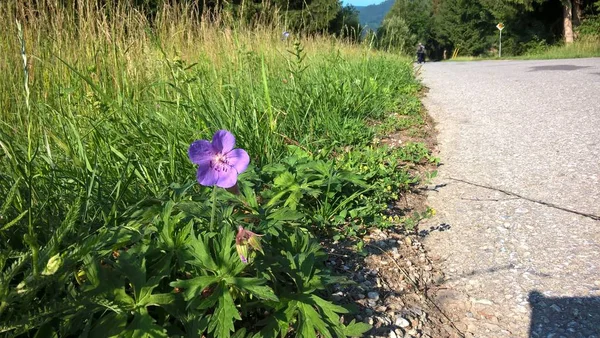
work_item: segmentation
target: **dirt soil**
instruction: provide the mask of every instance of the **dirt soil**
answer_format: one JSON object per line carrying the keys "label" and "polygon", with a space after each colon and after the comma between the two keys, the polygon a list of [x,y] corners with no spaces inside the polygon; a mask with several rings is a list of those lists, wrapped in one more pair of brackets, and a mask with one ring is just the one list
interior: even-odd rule
{"label": "dirt soil", "polygon": [[[353,285],[340,285],[334,290],[333,299],[337,304],[345,304],[357,307],[358,312],[343,319],[348,323],[353,319],[373,325],[373,329],[367,333],[366,337],[416,338],[464,337],[435,303],[435,295],[445,278],[443,273],[437,269],[421,242],[423,238],[433,231],[444,231],[447,227],[424,228],[418,227],[407,231],[401,224],[397,227],[383,230],[373,228],[368,235],[363,238],[364,248],[361,253],[356,251],[356,241],[330,242],[322,242],[330,255],[328,263],[332,270],[354,281]],[[416,130],[406,130],[395,133],[381,140],[383,144],[398,146],[406,142],[424,142],[435,155],[436,133],[432,119],[427,114],[424,119],[427,123]],[[429,186],[426,182],[417,186],[394,205],[389,208],[405,215],[426,210],[426,191],[437,188]],[[435,170],[435,166],[428,164],[409,166],[409,170],[418,175]]]}

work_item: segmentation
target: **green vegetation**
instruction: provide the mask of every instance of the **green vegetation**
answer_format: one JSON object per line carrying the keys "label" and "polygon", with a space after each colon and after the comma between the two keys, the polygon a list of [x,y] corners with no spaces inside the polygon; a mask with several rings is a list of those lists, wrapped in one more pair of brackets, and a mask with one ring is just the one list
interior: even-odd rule
{"label": "green vegetation", "polygon": [[[598,15],[600,11],[600,1],[594,0],[513,0],[507,1],[485,0],[426,0],[422,1],[396,0],[378,31],[378,46],[383,49],[409,54],[413,54],[418,42],[422,42],[426,45],[430,59],[443,59],[460,56],[494,57],[498,55],[499,47],[499,32],[496,26],[500,21],[505,27],[502,33],[502,56],[551,57],[562,57],[597,56],[600,27]],[[563,49],[562,44],[570,45]],[[570,47],[572,43],[578,47]]]}
{"label": "green vegetation", "polygon": [[[372,143],[377,133],[409,129],[424,123],[410,60],[371,50],[366,46],[340,43],[336,38],[298,32],[282,40],[282,19],[245,22],[227,12],[201,12],[192,4],[160,6],[146,14],[123,2],[108,2],[101,6],[86,2],[37,2],[34,8],[15,2],[1,2],[0,73],[0,194],[5,197],[0,205],[0,334],[15,337],[43,336],[132,337],[200,336],[219,337],[317,337],[361,336],[369,326],[341,320],[341,315],[352,310],[327,301],[332,284],[348,282],[328,271],[317,237],[352,238],[372,226],[411,225],[420,214],[391,218],[387,207],[421,180],[407,168],[416,163],[436,163],[422,143],[410,143],[393,149]],[[236,147],[245,149],[251,158],[251,167],[238,177],[237,189],[229,190],[199,186],[187,152],[192,141],[209,138],[219,129],[229,129],[237,138]],[[400,115],[396,121],[389,117],[390,111]]]}
{"label": "green vegetation", "polygon": [[533,49],[520,56],[515,57],[519,59],[554,59],[573,58],[596,57],[600,56],[600,38],[588,38],[576,41],[571,44],[558,44],[546,46],[542,46],[539,48]]}

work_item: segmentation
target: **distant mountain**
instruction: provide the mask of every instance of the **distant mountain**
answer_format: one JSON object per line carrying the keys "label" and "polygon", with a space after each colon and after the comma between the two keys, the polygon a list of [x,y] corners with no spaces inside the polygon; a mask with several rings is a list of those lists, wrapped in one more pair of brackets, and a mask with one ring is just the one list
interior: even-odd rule
{"label": "distant mountain", "polygon": [[393,5],[396,0],[387,0],[377,5],[361,6],[354,6],[359,12],[359,20],[362,26],[367,26],[372,29],[377,29],[381,24],[385,16]]}

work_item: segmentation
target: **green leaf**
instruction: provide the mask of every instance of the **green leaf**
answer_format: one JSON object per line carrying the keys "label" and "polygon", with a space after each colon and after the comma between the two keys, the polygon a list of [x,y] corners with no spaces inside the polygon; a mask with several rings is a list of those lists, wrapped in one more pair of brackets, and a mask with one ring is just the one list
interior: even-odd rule
{"label": "green leaf", "polygon": [[117,337],[125,328],[127,324],[127,314],[119,314],[113,312],[103,316],[95,323],[92,329],[89,334],[88,338],[96,338]]}
{"label": "green leaf", "polygon": [[15,225],[20,220],[28,213],[28,210],[26,210],[20,214],[14,219],[6,224],[1,228],[0,227],[0,231],[3,231],[8,229]]}
{"label": "green leaf", "polygon": [[294,221],[299,220],[306,216],[304,213],[298,211],[292,210],[289,208],[278,208],[275,210],[267,216],[267,219],[271,220],[280,221]]}
{"label": "green leaf", "polygon": [[214,312],[212,320],[209,324],[209,331],[212,332],[214,337],[225,338],[229,338],[231,334],[235,329],[234,323],[236,319],[241,321],[241,317],[236,307],[233,299],[227,288],[223,285],[219,285],[218,289],[215,292],[219,294],[218,305]]}
{"label": "green leaf", "polygon": [[349,313],[349,311],[345,308],[341,306],[337,305],[336,305],[317,296],[313,294],[311,296],[310,294],[310,299],[314,301],[316,305],[318,305],[324,311],[328,318],[335,319],[336,321],[340,317],[335,314],[337,313]]}
{"label": "green leaf", "polygon": [[324,337],[333,338],[327,327],[327,324],[321,319],[321,315],[309,304],[303,303],[299,303],[298,306],[301,315],[299,319],[297,327],[297,331],[299,332],[298,336],[302,338],[312,338],[316,337],[316,330]]}
{"label": "green leaf", "polygon": [[242,290],[246,291],[259,298],[267,300],[275,301],[279,301],[278,297],[274,294],[273,290],[269,287],[264,285],[266,282],[266,280],[259,278],[228,277],[230,278],[225,279],[226,283],[233,285]]}
{"label": "green leaf", "polygon": [[188,262],[188,263],[201,268],[207,270],[214,272],[218,271],[218,267],[213,258],[211,254],[205,237],[199,236],[197,237],[192,233],[188,247],[190,254],[196,259]]}
{"label": "green leaf", "polygon": [[143,305],[150,306],[159,306],[168,305],[176,302],[178,299],[177,295],[173,293],[163,293],[161,294],[155,294],[151,295],[145,299],[145,301]]}
{"label": "green leaf", "polygon": [[[302,198],[303,195],[302,191],[298,190],[299,189],[294,189],[286,200],[284,204],[284,206],[288,207],[293,210],[296,210],[299,203]],[[293,186],[296,187],[298,186]]]}
{"label": "green leaf", "polygon": [[129,324],[123,332],[119,334],[119,337],[134,338],[157,338],[168,337],[167,333],[165,329],[155,324],[152,318],[145,309],[144,309],[135,313],[133,321]]}
{"label": "green leaf", "polygon": [[288,171],[285,172],[277,176],[274,180],[274,187],[277,188],[287,188],[291,186],[296,184],[296,180],[293,174]]}
{"label": "green leaf", "polygon": [[279,303],[279,309],[262,321],[257,324],[259,326],[264,325],[264,328],[260,332],[253,336],[253,338],[275,338],[279,336],[283,337],[288,333],[290,325],[297,312],[298,301],[294,300],[281,299]]}
{"label": "green leaf", "polygon": [[218,277],[214,276],[202,276],[191,279],[185,280],[180,280],[170,283],[170,286],[175,287],[182,288],[185,300],[190,300],[196,297],[199,297],[204,289],[215,283],[219,281]]}
{"label": "green leaf", "polygon": [[368,331],[372,328],[372,326],[362,322],[355,322],[355,320],[353,320],[345,327],[344,332],[345,336],[352,337],[363,337],[364,333]]}
{"label": "green leaf", "polygon": [[137,299],[138,305],[145,305],[147,302],[147,298],[151,296],[152,291],[158,286],[160,282],[165,276],[152,276],[139,291],[139,298]]}

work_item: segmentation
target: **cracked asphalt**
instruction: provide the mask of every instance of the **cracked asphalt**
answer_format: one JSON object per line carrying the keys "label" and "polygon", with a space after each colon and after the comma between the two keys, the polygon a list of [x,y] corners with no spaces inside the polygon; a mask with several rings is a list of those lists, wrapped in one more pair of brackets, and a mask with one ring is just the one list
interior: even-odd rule
{"label": "cracked asphalt", "polygon": [[[437,191],[428,193],[428,204],[438,212],[423,227],[444,225],[449,230],[432,232],[424,239],[427,249],[446,274],[446,280],[438,294],[438,301],[466,336],[487,337],[600,337],[600,221],[593,217],[600,217],[600,58],[533,61],[494,61],[427,63],[422,68],[423,83],[429,90],[423,102],[437,125],[439,156],[443,164],[433,184],[448,184]],[[506,194],[497,189],[517,195]]]}

